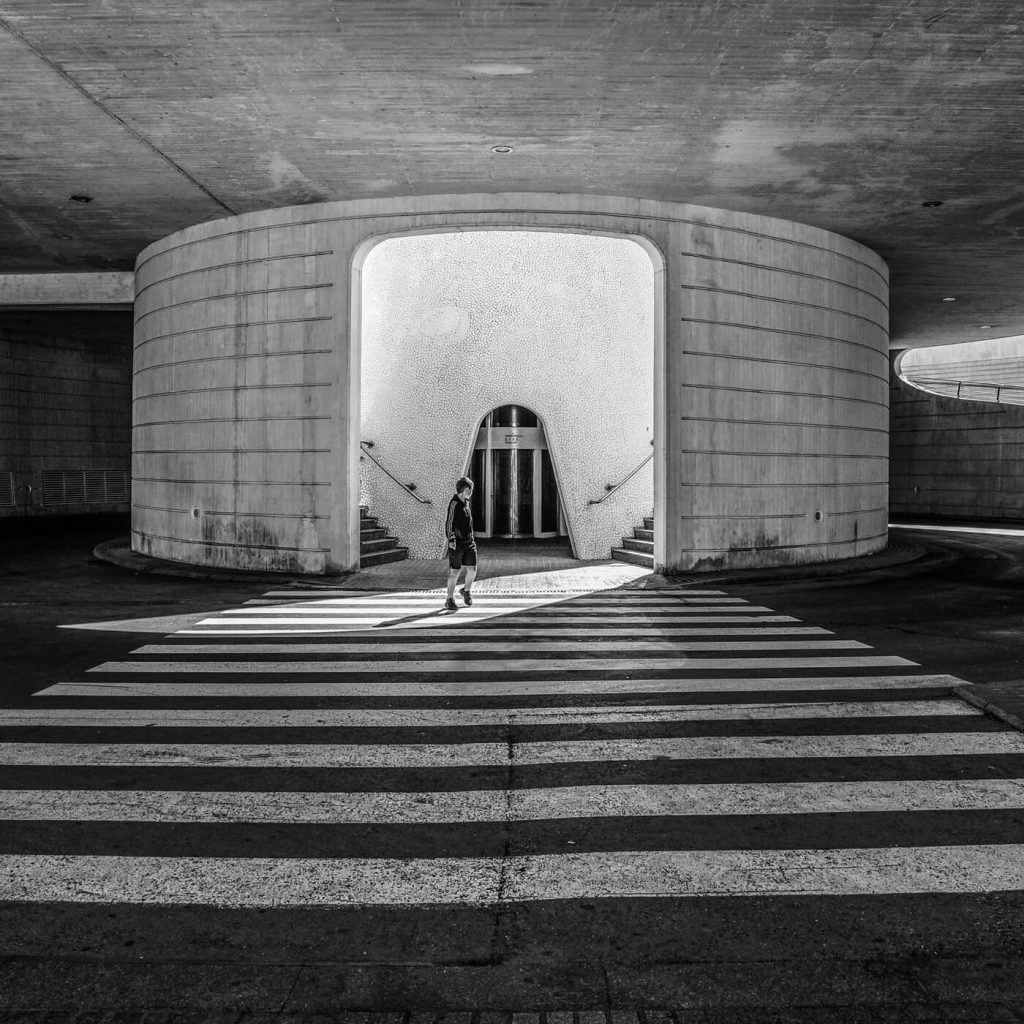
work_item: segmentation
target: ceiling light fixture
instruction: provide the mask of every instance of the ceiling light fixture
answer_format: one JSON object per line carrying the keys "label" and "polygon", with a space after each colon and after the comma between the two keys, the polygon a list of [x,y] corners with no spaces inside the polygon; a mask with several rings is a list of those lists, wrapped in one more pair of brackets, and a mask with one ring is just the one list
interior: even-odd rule
{"label": "ceiling light fixture", "polygon": [[89,203],[93,201],[93,197],[80,194],[74,194],[69,197],[70,201],[81,203]]}
{"label": "ceiling light fixture", "polygon": [[955,297],[943,297],[942,301],[945,302],[953,302],[957,301]]}
{"label": "ceiling light fixture", "polygon": [[491,147],[491,152],[504,155],[513,153],[515,151],[512,147],[505,145],[499,145]]}
{"label": "ceiling light fixture", "polygon": [[930,201],[926,201],[922,203],[922,206],[928,208],[934,208],[943,205],[943,201],[934,200]]}
{"label": "ceiling light fixture", "polygon": [[980,325],[979,329],[986,330],[992,329],[994,325]]}

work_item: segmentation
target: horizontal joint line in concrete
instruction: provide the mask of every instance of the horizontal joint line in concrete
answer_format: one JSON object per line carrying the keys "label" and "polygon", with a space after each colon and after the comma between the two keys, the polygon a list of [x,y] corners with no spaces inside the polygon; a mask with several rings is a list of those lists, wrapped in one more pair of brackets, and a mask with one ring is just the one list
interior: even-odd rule
{"label": "horizontal joint line in concrete", "polygon": [[[971,439],[969,443],[972,449],[984,447],[996,447],[1002,449],[1008,449],[1024,447],[1024,435],[1020,441],[1009,440],[983,441],[975,439],[973,435],[979,432],[979,428],[973,428],[971,432]],[[901,443],[899,433],[894,437],[894,441],[897,446],[911,448],[916,451],[926,448],[937,448],[948,451],[949,443],[944,441],[922,441],[911,444]],[[908,431],[905,433],[928,434],[934,433],[934,428],[930,430]],[[1001,431],[1006,429],[1000,426]],[[980,428],[984,429],[994,429],[992,428]]]}
{"label": "horizontal joint line in concrete", "polygon": [[161,425],[174,425],[202,423],[227,423],[256,422],[296,422],[332,420],[331,415],[307,415],[285,416],[255,416],[190,418],[186,419],[172,419],[153,421],[143,421],[133,424],[133,429]]}
{"label": "horizontal joint line in concrete", "polygon": [[869,509],[860,509],[834,512],[828,511],[824,514],[829,517],[836,517],[863,514],[884,513],[888,513],[888,508],[883,506]]}
{"label": "horizontal joint line in concrete", "polygon": [[680,317],[681,322],[696,323],[712,326],[726,327],[766,333],[780,334],[792,337],[802,337],[862,348],[876,355],[885,359],[888,365],[888,353],[866,343],[848,339],[814,333],[783,328],[778,328],[761,325],[693,317]]}
{"label": "horizontal joint line in concrete", "polygon": [[685,284],[679,286],[684,290],[708,292],[746,298],[778,304],[790,305],[847,316],[866,322],[888,334],[887,326],[876,321],[869,317],[834,307],[792,299],[712,286]]}
{"label": "horizontal joint line in concrete", "polygon": [[173,454],[236,454],[240,455],[251,454],[323,454],[332,452],[332,448],[284,448],[278,447],[266,448],[240,447],[234,446],[221,448],[186,448],[182,447],[170,449],[147,449],[137,448],[133,450],[134,455]]}
{"label": "horizontal joint line in concrete", "polygon": [[[654,214],[621,213],[606,211],[569,211],[530,208],[526,209],[507,209],[437,210],[356,214],[232,229],[174,245],[153,253],[137,265],[136,272],[149,261],[176,250],[229,237],[268,231],[290,230],[301,227],[314,227],[334,223],[404,219],[416,222],[405,233],[422,232],[418,222],[427,217],[510,217],[556,216],[570,221],[566,229],[577,226],[581,220],[592,221],[604,218],[642,222],[658,222],[704,228],[778,242],[816,251],[824,255],[845,260],[868,270],[888,285],[887,276],[870,264],[854,256],[803,240],[774,235],[732,225],[721,225],[693,219]],[[437,225],[439,233],[453,233],[463,226],[455,221]],[[496,230],[511,229],[503,225],[494,225]],[[637,232],[628,230],[621,233],[628,236]],[[527,230],[540,226],[526,225]],[[474,228],[487,225],[474,224]]]}
{"label": "horizontal joint line in concrete", "polygon": [[888,435],[890,431],[885,428],[861,426],[852,424],[839,424],[815,422],[782,421],[772,420],[743,419],[732,417],[690,416],[680,416],[680,421],[743,424],[778,427],[825,428],[833,430],[846,430],[881,433]]}
{"label": "horizontal joint line in concrete", "polygon": [[712,383],[703,384],[684,382],[681,387],[691,389],[712,390],[721,392],[725,391],[738,393],[793,397],[805,397],[829,401],[843,401],[874,405],[883,408],[887,408],[887,403],[859,397],[830,394],[785,391],[765,388],[749,388],[733,387]]}
{"label": "horizontal joint line in concrete", "polygon": [[888,385],[888,376],[830,364],[820,364],[815,362],[769,358],[754,355],[736,354],[690,349],[681,349],[682,354],[709,358],[777,365],[797,366],[832,372],[839,372],[853,374],[870,378]]}
{"label": "horizontal joint line in concrete", "polygon": [[858,453],[854,454],[826,453],[774,452],[739,451],[725,450],[717,448],[711,449],[682,448],[677,450],[677,454],[694,454],[734,456],[760,458],[777,458],[846,459],[889,460],[889,454],[870,455]]}
{"label": "horizontal joint line in concrete", "polygon": [[314,316],[228,323],[193,328],[186,330],[151,336],[138,341],[135,346],[136,351],[146,345],[157,341],[199,333],[220,330],[235,330],[258,326],[266,326],[278,324],[304,323],[329,321],[333,320],[333,315],[319,315]]}
{"label": "horizontal joint line in concrete", "polygon": [[133,529],[131,534],[151,540],[160,540],[183,544],[216,547],[270,550],[275,551],[287,551],[317,553],[329,553],[330,548],[314,547],[298,547],[283,545],[272,545],[238,542],[219,542],[189,538],[174,537],[166,535],[147,533]]}
{"label": "horizontal joint line in concrete", "polygon": [[161,512],[168,512],[175,513],[186,514],[191,510],[184,508],[180,508],[150,505],[141,503],[133,502],[131,506],[133,508],[143,509]]}
{"label": "horizontal joint line in concrete", "polygon": [[133,372],[133,377],[137,377],[142,373],[170,367],[175,368],[195,363],[204,363],[226,361],[240,361],[254,359],[265,359],[298,356],[329,355],[333,353],[333,349],[301,349],[276,352],[238,353],[227,355],[200,357],[156,364],[141,367]]}
{"label": "horizontal joint line in concrete", "polygon": [[807,279],[818,280],[861,293],[873,299],[884,309],[888,311],[888,303],[880,296],[865,288],[834,278],[798,270],[750,261],[729,258],[690,251],[682,251],[680,255],[687,258],[702,259],[718,263],[728,264],[792,275]]}
{"label": "horizontal joint line in concrete", "polygon": [[160,306],[140,314],[134,321],[136,325],[146,318],[159,313],[185,306],[249,296],[266,295],[297,291],[308,291],[334,287],[333,281],[310,284],[281,286],[270,288],[246,290],[202,296]]}
{"label": "horizontal joint line in concrete", "polygon": [[[235,485],[322,487],[332,487],[332,481],[317,481],[313,482],[301,481],[288,481],[245,479],[236,479],[231,482]],[[177,485],[182,484],[224,484],[223,478],[168,478],[141,476],[133,476],[133,481],[140,482]]]}
{"label": "horizontal joint line in concrete", "polygon": [[291,513],[257,511],[252,512],[234,511],[220,511],[204,509],[202,515],[213,516],[226,516],[265,519],[272,518],[329,520],[333,517],[329,514]]}
{"label": "horizontal joint line in concrete", "polygon": [[193,388],[160,392],[155,392],[136,396],[134,402],[161,397],[202,393],[284,389],[291,388],[311,388],[332,387],[332,381],[315,381],[313,382],[299,382],[222,386],[203,388]]}
{"label": "horizontal joint line in concrete", "polygon": [[798,512],[796,513],[786,513],[739,515],[714,514],[698,515],[682,515],[677,518],[681,520],[692,520],[696,521],[713,520],[749,520],[772,519],[790,519],[805,518],[813,513],[809,512]]}
{"label": "horizontal joint line in concrete", "polygon": [[151,288],[191,275],[255,264],[260,264],[290,259],[300,259],[332,255],[335,250],[328,249],[301,253],[291,253],[238,260],[230,262],[205,266],[192,269],[165,276],[149,283],[136,291],[136,302],[140,295]]}
{"label": "horizontal joint line in concrete", "polygon": [[[39,369],[27,373],[22,370],[13,368],[13,360],[3,360],[12,367],[5,366],[5,376],[12,378],[23,377],[30,381],[37,381],[40,374],[45,374],[49,383],[60,382],[78,383],[87,386],[88,390],[75,393],[84,394],[95,394],[95,389],[100,385],[105,385],[109,387],[120,386],[128,380],[128,374],[119,373],[117,379],[104,381],[97,381],[90,378],[86,369],[80,375],[70,375],[54,372],[51,368],[59,365],[58,361],[27,360]],[[36,392],[27,389],[12,389],[19,393],[31,394]],[[24,362],[19,365],[24,366]]]}

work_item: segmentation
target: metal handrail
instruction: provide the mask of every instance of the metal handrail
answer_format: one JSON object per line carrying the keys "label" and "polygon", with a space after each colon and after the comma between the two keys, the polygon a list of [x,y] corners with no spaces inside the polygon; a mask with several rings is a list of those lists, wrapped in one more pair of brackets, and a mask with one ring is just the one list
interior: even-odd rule
{"label": "metal handrail", "polygon": [[1003,391],[1024,392],[1024,386],[1012,384],[946,378],[914,376],[910,374],[903,374],[904,378],[910,383],[920,385],[939,385],[956,386],[956,397],[960,399],[963,386],[995,389],[995,402],[998,402]]}
{"label": "metal handrail", "polygon": [[416,487],[416,483],[405,484],[391,473],[372,453],[369,449],[375,446],[373,441],[361,441],[360,446],[363,452],[390,478],[395,482],[412,497],[422,504],[431,505],[432,501],[415,494]]}
{"label": "metal handrail", "polygon": [[619,489],[641,470],[647,463],[653,459],[655,453],[652,451],[624,478],[617,485],[606,484],[605,489],[606,493],[600,498],[596,499],[589,499],[588,504],[593,505],[600,504],[608,498]]}

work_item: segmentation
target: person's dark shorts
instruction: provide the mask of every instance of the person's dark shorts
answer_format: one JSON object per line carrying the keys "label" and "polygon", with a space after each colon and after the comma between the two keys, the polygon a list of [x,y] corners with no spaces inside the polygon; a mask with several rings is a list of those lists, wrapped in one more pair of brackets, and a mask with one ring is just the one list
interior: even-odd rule
{"label": "person's dark shorts", "polygon": [[474,539],[467,542],[457,542],[455,549],[448,547],[448,556],[450,569],[459,569],[465,566],[477,566],[477,548]]}

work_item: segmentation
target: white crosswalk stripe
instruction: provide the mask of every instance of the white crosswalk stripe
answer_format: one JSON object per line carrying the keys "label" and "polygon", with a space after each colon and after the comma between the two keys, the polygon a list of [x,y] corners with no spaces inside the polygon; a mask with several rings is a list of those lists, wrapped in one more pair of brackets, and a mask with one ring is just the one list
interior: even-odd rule
{"label": "white crosswalk stripe", "polygon": [[[478,600],[471,608],[460,605],[457,614],[443,611],[444,590],[379,595],[339,591],[316,591],[314,597],[293,592],[271,591],[261,600],[202,619],[179,631],[178,636],[243,636],[330,632],[357,630],[462,629],[469,625],[514,615],[523,626],[552,625],[551,612],[557,613],[560,625],[610,624],[607,602],[588,591],[561,593],[488,593],[485,584],[477,584]],[[614,622],[620,626],[647,624],[647,616],[694,616],[694,622],[709,621],[715,616],[722,616],[720,622],[742,621],[777,621],[771,610],[713,590],[690,590],[671,599],[653,592],[614,610]],[[573,612],[570,616],[558,607],[571,599]]]}
{"label": "white crosswalk stripe", "polygon": [[[518,671],[600,671],[616,667],[613,660],[605,658],[574,658],[569,666],[563,659],[530,658],[509,656],[495,659],[382,659],[319,661],[219,661],[183,663],[175,662],[107,662],[88,671],[94,673],[153,674],[300,674],[395,673],[404,672],[476,675],[487,672]],[[837,668],[858,668],[912,666],[912,662],[896,656],[811,656],[794,657],[765,657],[757,659],[757,667],[764,669]],[[671,670],[683,667],[693,670],[738,669],[751,666],[751,660],[740,658],[688,658],[681,653],[675,658],[644,658],[644,667],[648,670]],[[766,645],[760,649],[775,650],[780,648]]]}
{"label": "white crosswalk stripe", "polygon": [[191,727],[249,728],[414,727],[477,727],[482,725],[709,721],[906,716],[979,716],[979,709],[947,700],[879,701],[869,702],[839,702],[807,704],[632,705],[506,708],[416,709],[377,708],[373,709],[212,709],[74,709],[39,712],[28,709],[10,709],[4,713],[4,724],[25,727],[81,726],[186,728]]}
{"label": "white crosswalk stripe", "polygon": [[[55,684],[40,691],[36,696],[193,697],[299,697],[314,698],[345,697],[362,698],[499,696],[573,694],[742,693],[763,692],[768,688],[775,692],[799,691],[913,689],[948,691],[962,680],[948,675],[905,675],[782,677],[770,676],[710,678],[678,676],[666,679],[636,678],[621,680],[595,678],[507,681],[491,678],[481,680],[393,682],[389,680],[330,682],[245,681],[231,682],[140,680],[105,681],[83,680]],[[761,664],[744,664],[746,668],[765,667]]]}
{"label": "white crosswalk stripe", "polygon": [[[441,591],[369,594],[337,590],[273,591],[39,692],[32,706],[0,712],[1,818],[18,837],[16,850],[0,841],[0,899],[26,902],[180,904],[232,907],[472,905],[543,900],[984,892],[1024,889],[1024,831],[1003,816],[1024,810],[1024,738],[948,695],[958,680],[724,592],[686,590],[491,594],[481,589],[473,607],[441,615]],[[283,842],[273,830],[286,825],[306,829],[303,850],[263,856],[259,845]],[[479,833],[443,832],[445,856],[422,856],[423,830],[470,826]],[[957,815],[973,818],[986,842],[958,842]],[[804,829],[766,846],[766,822]],[[258,830],[234,841],[212,830],[228,824]],[[742,848],[724,847],[716,832],[727,819]],[[161,825],[178,829],[163,841],[147,836]],[[78,823],[72,831],[46,832],[47,823]]]}
{"label": "white crosswalk stripe", "polygon": [[269,767],[378,768],[506,766],[510,763],[547,765],[576,762],[611,762],[745,758],[802,758],[1024,754],[1024,737],[1011,731],[995,733],[943,733],[923,735],[880,735],[794,737],[775,735],[751,737],[714,737],[594,741],[562,740],[553,743],[523,742],[511,760],[507,743],[387,744],[273,744],[194,744],[0,743],[0,765],[68,765]]}
{"label": "white crosswalk stripe", "polygon": [[707,896],[854,895],[906,893],[993,892],[1024,889],[1024,844],[849,849],[618,851],[614,852],[479,858],[302,858],[224,858],[0,856],[5,899],[56,902],[125,902],[162,905],[180,903],[223,907],[469,904],[546,900]]}
{"label": "white crosswalk stripe", "polygon": [[714,807],[716,814],[786,814],[946,810],[1020,809],[1024,793],[1024,780],[991,779],[950,781],[774,783],[568,787],[516,791],[480,790],[445,793],[443,800],[424,800],[420,793],[363,792],[343,793],[292,792],[0,790],[0,813],[8,820],[59,820],[96,821],[354,823],[382,822],[423,823],[454,822],[491,822],[652,815],[699,815]]}

